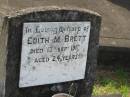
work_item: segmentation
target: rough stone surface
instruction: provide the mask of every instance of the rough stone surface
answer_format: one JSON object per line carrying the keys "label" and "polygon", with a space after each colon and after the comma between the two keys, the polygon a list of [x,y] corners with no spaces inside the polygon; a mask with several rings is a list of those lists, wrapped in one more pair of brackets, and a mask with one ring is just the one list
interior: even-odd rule
{"label": "rough stone surface", "polygon": [[7,22],[5,18],[1,16],[0,19],[0,43],[1,41],[0,46],[0,97],[3,97],[4,96],[5,88],[4,89],[5,85],[5,69],[7,54],[6,48],[7,44],[7,26],[8,28]]}
{"label": "rough stone surface", "polygon": [[[95,14],[92,12],[85,10],[69,10],[66,8],[60,8],[62,9],[57,8],[55,9],[51,9],[42,11],[38,11],[26,13],[18,14],[13,16],[9,16],[8,21],[9,25],[8,32],[8,42],[7,47],[8,53],[7,57],[6,70],[6,75],[5,92],[5,96],[3,97],[49,97],[56,93],[63,92],[68,93],[69,88],[72,83],[76,83],[74,85],[78,87],[78,89],[76,95],[78,97],[90,97],[92,92],[92,87],[94,83],[95,74],[95,69],[97,62],[97,50],[99,46],[98,42],[99,38],[99,33],[101,21],[101,17],[100,16]],[[90,21],[91,23],[90,40],[89,45],[88,56],[88,60],[86,64],[86,72],[85,79],[83,80],[76,81],[72,82],[62,83],[40,86],[25,88],[19,88],[18,86],[19,80],[20,62],[22,38],[22,34],[23,24],[25,22],[70,22],[83,21]]]}

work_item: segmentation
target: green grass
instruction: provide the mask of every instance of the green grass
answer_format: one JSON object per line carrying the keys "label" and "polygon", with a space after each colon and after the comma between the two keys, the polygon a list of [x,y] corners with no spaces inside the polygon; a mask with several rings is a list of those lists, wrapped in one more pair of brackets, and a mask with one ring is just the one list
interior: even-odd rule
{"label": "green grass", "polygon": [[120,68],[116,70],[113,74],[114,75],[110,74],[110,76],[107,72],[107,75],[103,74],[97,75],[96,83],[95,83],[93,91],[93,95],[97,96],[102,95],[116,94],[120,94],[124,96],[122,97],[130,97],[130,83],[128,81],[128,73],[123,70],[123,69]]}

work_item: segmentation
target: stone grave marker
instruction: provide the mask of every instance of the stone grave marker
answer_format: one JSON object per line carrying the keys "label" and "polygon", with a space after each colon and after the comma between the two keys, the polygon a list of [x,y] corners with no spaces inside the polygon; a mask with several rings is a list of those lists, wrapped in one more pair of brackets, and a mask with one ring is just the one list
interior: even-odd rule
{"label": "stone grave marker", "polygon": [[7,59],[6,63],[5,78],[5,86],[3,89],[4,94],[3,97],[50,97],[54,94],[59,93],[67,93],[77,97],[90,97],[92,92],[92,88],[94,83],[95,72],[95,68],[97,63],[97,54],[99,37],[99,33],[101,21],[101,17],[96,13],[85,9],[71,8],[50,7],[44,8],[32,8],[23,10],[18,12],[14,12],[9,14],[6,19],[6,26],[8,39],[7,40],[7,54],[6,59]]}

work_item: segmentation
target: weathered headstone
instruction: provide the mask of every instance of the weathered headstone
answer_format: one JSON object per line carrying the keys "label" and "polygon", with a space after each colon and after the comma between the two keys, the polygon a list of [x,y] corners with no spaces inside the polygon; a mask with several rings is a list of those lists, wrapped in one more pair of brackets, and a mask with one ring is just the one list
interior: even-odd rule
{"label": "weathered headstone", "polygon": [[82,97],[90,97],[92,92],[92,87],[94,83],[94,77],[95,67],[97,63],[97,54],[99,35],[100,26],[101,22],[101,18],[99,14],[84,9],[70,8],[49,7],[45,8],[38,8],[26,9],[21,11],[8,14],[7,18],[5,18],[6,26],[4,29],[7,29],[8,42],[7,45],[7,51],[8,53],[5,59],[7,59],[6,63],[6,67],[5,74],[6,72],[5,81],[5,86],[3,89],[4,97],[49,97],[56,93],[69,93],[71,89],[71,91],[73,96]]}

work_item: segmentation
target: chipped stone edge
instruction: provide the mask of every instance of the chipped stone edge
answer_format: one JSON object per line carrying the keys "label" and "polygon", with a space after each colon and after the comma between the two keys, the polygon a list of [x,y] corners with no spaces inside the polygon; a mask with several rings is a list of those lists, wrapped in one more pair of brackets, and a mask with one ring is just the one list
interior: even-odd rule
{"label": "chipped stone edge", "polygon": [[94,15],[101,16],[101,15],[96,12],[83,8],[76,7],[70,6],[66,7],[52,6],[43,6],[45,7],[42,6],[40,7],[36,7],[28,8],[16,11],[12,11],[7,14],[6,16],[9,18],[11,18],[23,15],[34,12],[44,11],[55,10],[73,10],[82,12],[86,12]]}

